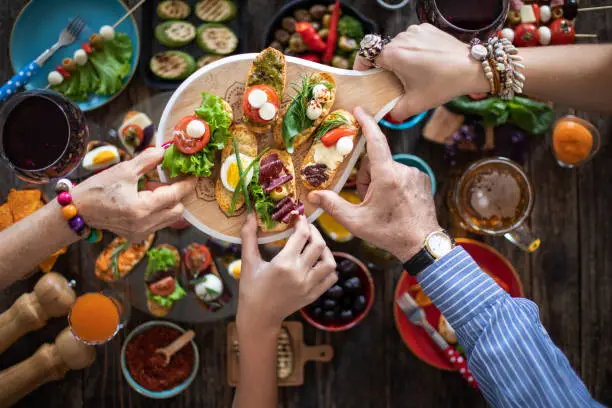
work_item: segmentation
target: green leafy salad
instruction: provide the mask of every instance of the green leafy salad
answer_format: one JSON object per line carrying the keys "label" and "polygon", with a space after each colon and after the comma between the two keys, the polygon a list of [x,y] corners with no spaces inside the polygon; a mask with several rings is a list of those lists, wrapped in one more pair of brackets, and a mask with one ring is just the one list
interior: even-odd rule
{"label": "green leafy salad", "polygon": [[129,37],[124,33],[117,33],[112,40],[105,40],[103,49],[97,49],[88,55],[87,62],[74,71],[59,84],[50,88],[75,101],[84,101],[88,99],[90,93],[107,96],[117,93],[123,87],[123,80],[130,74],[133,54],[133,46]]}
{"label": "green leafy salad", "polygon": [[232,121],[230,114],[226,111],[223,99],[207,92],[203,92],[201,106],[195,110],[195,115],[206,122],[210,129],[210,140],[204,148],[196,153],[190,155],[180,152],[175,143],[166,150],[162,164],[162,168],[168,171],[171,177],[176,177],[182,174],[194,175],[200,177],[209,177],[212,173],[214,165],[215,151],[223,149],[230,134],[228,130]]}
{"label": "green leafy salad", "polygon": [[[148,251],[147,256],[148,261],[145,273],[145,279],[150,278],[154,273],[167,270],[171,268],[176,268],[176,258],[174,253],[170,249],[161,247],[163,248],[155,248]],[[171,308],[174,303],[186,296],[186,292],[174,278],[174,289],[170,294],[163,296],[153,293],[151,289],[147,288],[147,297],[161,306],[165,308]]]}

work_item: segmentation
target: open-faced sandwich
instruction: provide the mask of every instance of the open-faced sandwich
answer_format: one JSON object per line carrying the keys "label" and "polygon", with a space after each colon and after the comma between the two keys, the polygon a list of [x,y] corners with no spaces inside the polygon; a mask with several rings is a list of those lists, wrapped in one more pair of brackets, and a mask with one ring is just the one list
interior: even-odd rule
{"label": "open-faced sandwich", "polygon": [[315,73],[303,78],[301,86],[295,88],[296,93],[292,101],[284,110],[282,114],[282,119],[277,120],[274,127],[274,139],[277,146],[284,147],[290,154],[296,148],[308,140],[330,111],[335,101],[336,85],[334,77],[327,73]]}
{"label": "open-faced sandwich", "polygon": [[180,254],[176,248],[167,244],[161,244],[147,252],[148,262],[145,273],[145,280],[147,299],[147,306],[151,314],[160,317],[166,316],[172,309],[175,303],[187,295],[177,280],[180,269]]}
{"label": "open-faced sandwich", "polygon": [[144,113],[136,111],[129,111],[125,116],[118,130],[118,135],[119,139],[126,150],[131,156],[149,146],[155,134],[155,126],[150,118]]}
{"label": "open-faced sandwich", "polygon": [[247,78],[246,87],[243,98],[243,104],[244,122],[249,129],[256,133],[264,133],[270,130],[277,119],[281,100],[286,82],[286,64],[284,55],[278,50],[271,48],[267,48],[258,55],[254,60],[252,64]]}
{"label": "open-faced sandwich", "polygon": [[313,144],[304,159],[301,171],[301,178],[305,187],[309,189],[328,189],[339,167],[350,155],[353,150],[359,130],[359,124],[351,113],[345,110],[336,110],[329,114],[315,131]]}
{"label": "open-faced sandwich", "polygon": [[122,237],[117,237],[101,252],[96,261],[95,268],[95,273],[97,278],[107,282],[113,282],[118,281],[130,273],[134,268],[142,259],[151,246],[154,239],[155,234],[150,234],[143,242],[137,243],[131,243]]}
{"label": "open-faced sandwich", "polygon": [[221,98],[206,92],[202,92],[202,105],[194,113],[181,119],[174,129],[172,145],[166,150],[162,164],[162,168],[168,171],[171,178],[182,174],[203,177],[211,176],[215,160],[215,152],[224,148],[229,136],[229,128],[233,120],[233,114],[230,105]]}
{"label": "open-faced sandwich", "polygon": [[215,311],[219,309],[226,303],[229,298],[229,294],[225,291],[224,285],[208,247],[202,244],[196,243],[192,243],[184,250],[184,260],[183,264],[184,270],[184,274],[188,287],[196,296],[207,311]]}
{"label": "open-faced sandwich", "polygon": [[[221,161],[222,164],[219,178],[216,183],[216,199],[223,212],[230,216],[230,208],[232,214],[236,211],[243,207],[245,202],[243,194],[235,194],[236,189],[239,188],[240,176],[240,172],[237,160],[234,143],[235,139],[240,157],[240,163],[243,169],[249,167],[257,155],[257,141],[255,136],[245,125],[233,125],[230,129],[230,138],[222,152]],[[253,176],[253,170],[251,169],[245,179],[245,186],[249,184]],[[232,201],[235,195],[236,199],[232,210]]]}

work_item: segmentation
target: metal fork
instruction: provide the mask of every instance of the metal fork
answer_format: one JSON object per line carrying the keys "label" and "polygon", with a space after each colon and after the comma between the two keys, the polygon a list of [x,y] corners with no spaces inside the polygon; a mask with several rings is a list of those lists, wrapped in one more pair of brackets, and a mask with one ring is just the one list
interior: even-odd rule
{"label": "metal fork", "polygon": [[16,74],[0,88],[0,102],[18,91],[19,88],[27,83],[39,70],[42,65],[59,49],[74,42],[78,37],[85,25],[85,21],[79,16],[75,16],[61,32],[59,36],[58,41],[45,51],[37,58]]}
{"label": "metal fork", "polygon": [[429,335],[440,349],[442,350],[445,357],[449,362],[466,380],[473,388],[479,388],[476,382],[468,367],[464,357],[459,354],[455,348],[447,343],[437,330],[433,328],[426,318],[425,312],[408,293],[404,292],[396,299],[397,304],[408,319],[412,323],[423,328]]}

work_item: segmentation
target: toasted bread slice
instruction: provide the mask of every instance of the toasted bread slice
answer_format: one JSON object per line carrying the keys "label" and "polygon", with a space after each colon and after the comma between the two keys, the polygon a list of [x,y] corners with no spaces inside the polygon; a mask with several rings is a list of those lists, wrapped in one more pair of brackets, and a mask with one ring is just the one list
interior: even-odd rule
{"label": "toasted bread slice", "polygon": [[[292,160],[291,156],[287,152],[283,150],[272,149],[262,156],[261,160],[262,159],[272,154],[276,153],[287,169],[294,176],[292,180],[285,184],[287,186],[289,194],[293,194],[293,198],[297,198],[296,193],[296,177]],[[286,230],[290,225],[278,222],[275,227],[271,229],[267,229],[264,224],[258,216],[258,224],[262,231],[267,232],[278,232]]]}
{"label": "toasted bread slice", "polygon": [[95,268],[95,274],[97,278],[107,282],[114,282],[119,280],[128,275],[139,262],[143,259],[153,242],[155,234],[150,234],[143,242],[131,244],[125,251],[118,255],[118,262],[119,278],[117,279],[113,276],[110,257],[116,249],[126,241],[125,238],[117,237],[100,253],[96,261]]}
{"label": "toasted bread slice", "polygon": [[[320,147],[326,148],[320,140],[313,143],[313,144],[304,158],[302,167],[300,170],[300,177],[304,186],[311,190],[321,190],[329,188],[334,179],[338,169],[344,161],[351,157],[352,152],[346,155],[343,160],[336,161],[334,165],[328,164],[327,174],[328,178],[325,182],[318,186],[312,186],[304,175],[303,170],[309,165],[316,164],[314,157],[314,152],[317,147],[322,148]],[[349,112],[345,110],[339,109],[329,114],[324,120],[321,125],[323,126],[327,122],[336,119],[338,114],[344,116],[352,125],[343,125],[339,127],[349,127],[351,126],[357,130],[357,134],[353,138],[354,146],[356,143],[357,136],[360,128],[358,123],[354,116]],[[335,145],[331,148],[335,149]]]}
{"label": "toasted bread slice", "polygon": [[[304,130],[294,138],[294,148],[296,148],[307,141],[312,135],[317,127],[321,124],[330,111],[335,101],[336,91],[336,82],[334,77],[330,73],[314,73],[310,78],[312,85],[321,82],[327,82],[331,84],[330,96],[329,100],[322,105],[322,114],[314,122],[312,126]],[[277,147],[286,148],[283,136],[283,123],[286,114],[291,104],[289,104],[282,110],[282,119],[277,120],[274,126],[274,140]]]}
{"label": "toasted bread slice", "polygon": [[[264,50],[256,57],[251,65],[248,75],[246,84],[250,84],[250,80],[257,71],[261,63],[265,59],[275,59],[282,67],[280,71],[282,78],[281,89],[275,89],[278,95],[279,102],[281,101],[286,84],[287,76],[287,72],[285,58],[284,54],[279,50],[269,47]],[[270,131],[275,123],[279,121],[280,115],[279,112],[276,119],[268,123],[264,124],[255,123],[249,120],[245,114],[244,119],[245,124],[253,133],[260,134]]]}
{"label": "toasted bread slice", "polygon": [[[257,140],[255,135],[244,125],[233,125],[230,128],[230,136],[222,152],[221,159],[221,167],[228,157],[235,154],[233,139],[235,138],[238,146],[239,152],[254,159],[257,155]],[[224,186],[220,176],[216,183],[216,199],[222,211],[229,216],[229,212],[231,205],[233,193]],[[235,207],[235,211],[239,210],[244,204],[244,199],[243,195],[239,195]],[[243,162],[243,170],[246,165]]]}
{"label": "toasted bread slice", "polygon": [[[147,293],[147,308],[151,314],[157,317],[163,317],[167,315],[173,308],[167,308],[160,305],[148,297],[148,287],[145,283],[145,290]],[[156,249],[166,248],[172,251],[175,256],[176,261],[176,265],[177,275],[178,275],[178,271],[180,270],[181,258],[180,254],[177,248],[169,244],[161,244],[156,246]],[[179,278],[175,275],[175,279]],[[147,277],[145,274],[145,280]]]}

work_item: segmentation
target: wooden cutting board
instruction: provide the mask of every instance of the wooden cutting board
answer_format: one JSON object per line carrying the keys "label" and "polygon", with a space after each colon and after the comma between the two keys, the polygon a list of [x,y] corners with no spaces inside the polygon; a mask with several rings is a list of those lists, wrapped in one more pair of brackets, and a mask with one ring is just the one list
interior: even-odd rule
{"label": "wooden cutting board", "polygon": [[[291,343],[291,348],[293,352],[293,371],[288,377],[278,381],[278,386],[301,386],[304,382],[304,366],[308,361],[329,362],[333,357],[333,349],[331,345],[308,346],[304,344],[303,335],[303,324],[300,322],[291,321],[283,323],[283,327],[287,330]],[[237,350],[237,334],[235,322],[228,323],[227,332],[228,384],[233,387],[237,386],[239,379],[239,361]]]}
{"label": "wooden cutting board", "polygon": [[[235,123],[242,123],[242,102],[246,79],[252,61],[257,53],[237,55],[220,60],[204,67],[186,79],[173,95],[163,112],[156,136],[156,145],[160,146],[165,142],[171,139],[174,126],[183,117],[191,114],[201,105],[201,92],[206,91],[224,98],[232,106]],[[286,57],[287,65],[287,84],[281,105],[287,106],[295,92],[291,84],[295,83],[299,85],[304,75],[316,72],[327,72],[335,76],[337,84],[336,100],[332,110],[343,108],[352,111],[356,106],[361,106],[378,120],[391,110],[403,92],[403,87],[395,75],[390,72],[381,70],[357,71],[345,70],[314,63],[293,57]],[[226,216],[219,208],[215,199],[215,186],[220,166],[220,155],[218,155],[214,174],[209,178],[200,178],[195,189],[183,202],[185,206],[185,218],[194,226],[210,236],[233,243],[240,243],[240,231],[246,217],[245,207],[232,217]],[[338,170],[331,189],[337,192],[341,190],[363,150],[366,143],[361,134],[352,155]],[[323,212],[307,204],[306,196],[309,191],[303,187],[301,181],[297,180],[297,196],[305,205],[305,212],[311,223]],[[260,233],[259,244],[269,243],[288,237],[293,230],[290,229],[279,233]],[[305,143],[293,153],[293,161],[297,175],[311,143]],[[259,151],[273,145],[273,137],[270,133],[258,136]],[[167,182],[169,177],[159,168],[161,181]]]}

